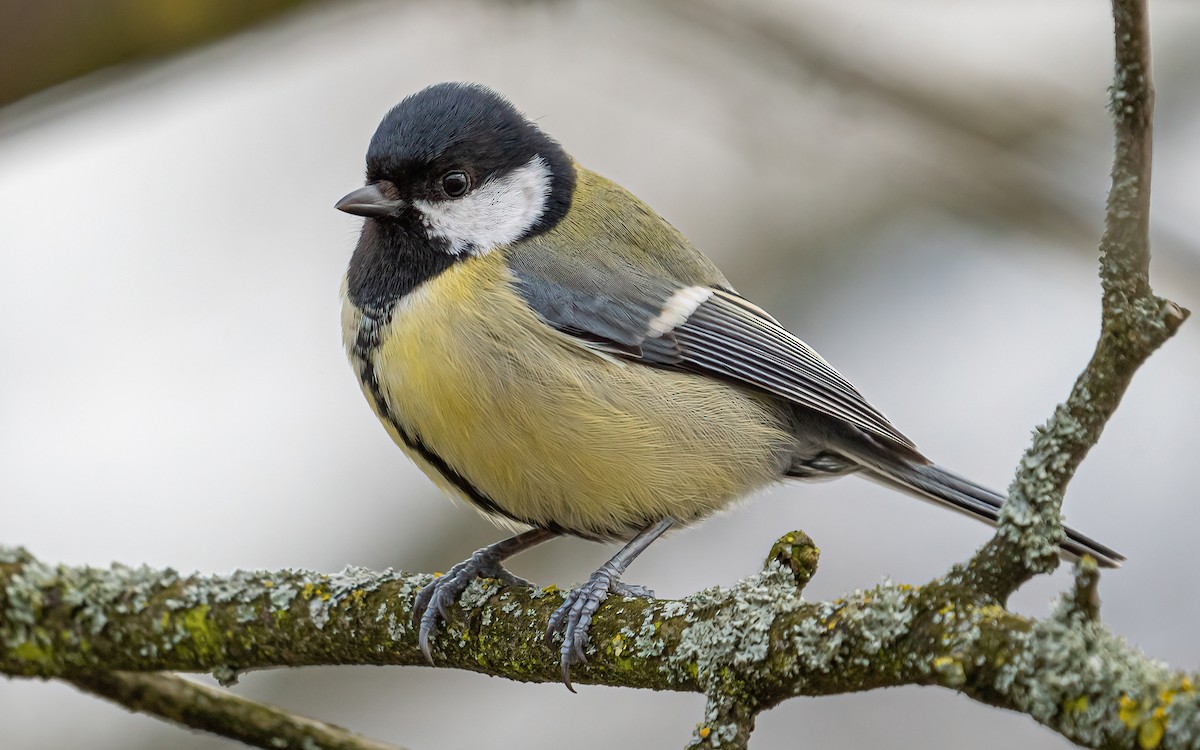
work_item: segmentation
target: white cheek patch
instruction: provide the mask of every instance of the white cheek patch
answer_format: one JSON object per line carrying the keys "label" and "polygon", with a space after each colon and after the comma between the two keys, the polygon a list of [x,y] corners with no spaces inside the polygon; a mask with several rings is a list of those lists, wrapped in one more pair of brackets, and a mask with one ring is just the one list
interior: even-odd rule
{"label": "white cheek patch", "polygon": [[534,156],[528,163],[497,179],[486,181],[459,199],[440,201],[414,200],[413,204],[421,213],[429,235],[446,240],[450,245],[450,251],[456,255],[468,252],[481,255],[495,248],[518,240],[530,230],[543,215],[550,190],[551,176],[548,164],[539,156]]}
{"label": "white cheek patch", "polygon": [[651,320],[648,325],[648,335],[652,337],[660,337],[669,333],[682,324],[695,312],[697,308],[712,296],[714,290],[701,286],[690,286],[678,290],[665,302],[658,316]]}

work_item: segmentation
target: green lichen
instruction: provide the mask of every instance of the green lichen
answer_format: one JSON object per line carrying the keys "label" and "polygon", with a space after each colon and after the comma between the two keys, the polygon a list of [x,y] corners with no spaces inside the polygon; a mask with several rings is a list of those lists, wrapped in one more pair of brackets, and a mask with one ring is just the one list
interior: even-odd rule
{"label": "green lichen", "polygon": [[222,654],[222,641],[209,619],[210,606],[201,605],[186,612],[179,622],[198,658],[204,660],[220,659]]}
{"label": "green lichen", "polygon": [[17,657],[25,661],[40,664],[48,663],[50,659],[50,655],[48,651],[39,646],[36,640],[24,640],[15,647],[14,652]]}
{"label": "green lichen", "polygon": [[953,656],[943,655],[934,658],[932,662],[932,668],[941,684],[948,687],[958,688],[966,683],[966,675],[963,663]]}

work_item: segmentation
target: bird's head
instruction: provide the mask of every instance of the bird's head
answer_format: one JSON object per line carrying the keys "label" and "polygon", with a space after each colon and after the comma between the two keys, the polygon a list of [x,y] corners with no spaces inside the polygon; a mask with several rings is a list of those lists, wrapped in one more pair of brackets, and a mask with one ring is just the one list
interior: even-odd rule
{"label": "bird's head", "polygon": [[441,83],[406,97],[384,117],[372,138],[366,158],[367,184],[342,198],[336,208],[430,240],[450,255],[483,254],[494,248],[521,240],[552,228],[569,209],[575,181],[574,165],[562,148],[500,95],[482,85],[463,83]]}

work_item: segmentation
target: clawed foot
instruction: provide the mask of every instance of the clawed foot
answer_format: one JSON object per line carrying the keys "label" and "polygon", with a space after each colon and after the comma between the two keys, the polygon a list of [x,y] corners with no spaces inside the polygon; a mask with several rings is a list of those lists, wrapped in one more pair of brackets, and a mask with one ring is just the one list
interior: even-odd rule
{"label": "clawed foot", "polygon": [[654,596],[653,592],[645,587],[625,584],[619,581],[620,572],[610,562],[592,574],[588,581],[569,592],[564,602],[550,617],[547,629],[547,643],[552,644],[554,634],[561,631],[563,636],[560,652],[562,679],[568,689],[575,693],[570,678],[570,666],[586,662],[585,648],[588,642],[590,625],[594,614],[610,593],[630,597],[649,598]]}
{"label": "clawed foot", "polygon": [[490,578],[498,580],[504,584],[531,587],[532,583],[511,573],[500,564],[500,556],[491,548],[483,548],[466,560],[458,564],[423,588],[415,599],[413,613],[413,624],[419,627],[419,646],[429,663],[434,664],[430,648],[430,639],[437,633],[440,623],[448,618],[447,608],[454,603],[475,578]]}

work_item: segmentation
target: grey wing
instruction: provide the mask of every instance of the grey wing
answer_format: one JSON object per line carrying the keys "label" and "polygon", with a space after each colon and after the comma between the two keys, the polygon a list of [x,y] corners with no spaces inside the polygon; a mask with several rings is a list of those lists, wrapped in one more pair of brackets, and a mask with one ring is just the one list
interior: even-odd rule
{"label": "grey wing", "polygon": [[686,320],[672,330],[684,362],[706,371],[745,383],[846,422],[874,436],[916,452],[916,446],[900,432],[818,353],[759,308],[738,295],[720,290],[715,290]]}
{"label": "grey wing", "polygon": [[913,442],[903,435],[820,355],[759,308],[727,288],[681,283],[650,277],[608,256],[602,269],[565,257],[531,262],[520,254],[509,259],[519,290],[531,306],[549,325],[593,348],[646,364],[695,372],[748,386],[847,423],[923,461]]}

